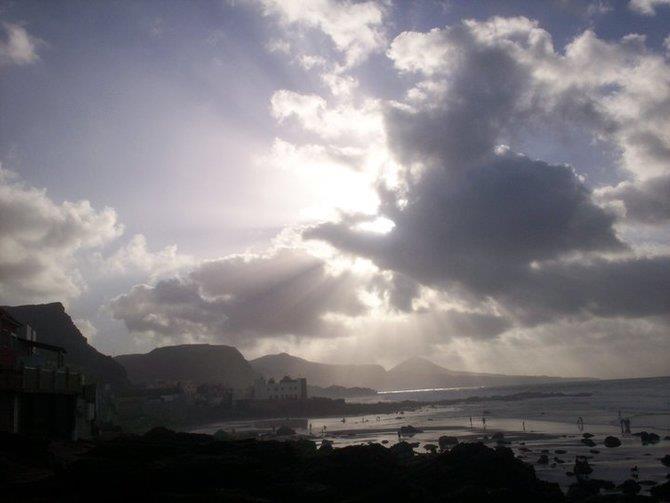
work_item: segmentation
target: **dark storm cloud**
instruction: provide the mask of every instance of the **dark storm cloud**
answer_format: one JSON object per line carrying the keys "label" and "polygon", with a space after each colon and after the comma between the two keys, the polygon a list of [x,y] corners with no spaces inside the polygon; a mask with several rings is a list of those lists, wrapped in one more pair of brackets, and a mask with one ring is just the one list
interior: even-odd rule
{"label": "dark storm cloud", "polygon": [[455,280],[482,295],[492,295],[506,288],[528,269],[531,262],[551,259],[570,252],[586,252],[594,250],[616,250],[625,248],[612,231],[613,217],[591,202],[589,192],[569,167],[553,165],[510,154],[491,157],[486,164],[471,170],[464,176],[454,176],[439,167],[427,171],[405,196],[402,204],[390,193],[384,194],[384,214],[397,224],[387,235],[375,235],[351,229],[347,223],[328,223],[312,228],[305,233],[305,237],[323,239],[346,251],[371,257],[381,268],[399,271],[425,284],[440,286]]}
{"label": "dark storm cloud", "polygon": [[627,219],[647,223],[657,224],[666,222],[670,220],[670,176],[659,176],[637,184],[625,182],[615,187],[606,189],[601,191],[601,196],[604,201],[621,201],[624,205]]}
{"label": "dark storm cloud", "polygon": [[236,256],[202,263],[185,278],[160,281],[154,286],[138,285],[128,293],[113,300],[110,306],[114,317],[123,321],[131,332],[153,334],[170,338],[190,337],[197,338],[227,337],[243,344],[253,342],[254,338],[291,335],[304,336],[321,336],[330,334],[322,318],[326,313],[336,313],[354,316],[365,313],[366,308],[358,299],[356,291],[362,284],[361,279],[347,272],[336,276],[328,273],[324,262],[299,250],[283,249],[271,255],[263,256]]}
{"label": "dark storm cloud", "polygon": [[[420,72],[429,79],[414,89],[432,89],[427,94],[386,109],[385,122],[391,150],[404,167],[399,188],[380,187],[380,214],[396,224],[388,234],[367,233],[352,225],[360,216],[319,224],[304,232],[306,238],[323,240],[348,253],[370,257],[381,269],[399,272],[416,281],[445,291],[459,290],[471,302],[492,300],[520,324],[534,324],[567,316],[639,317],[662,314],[670,310],[670,258],[621,258],[629,248],[614,232],[615,214],[595,204],[591,190],[571,167],[533,160],[496,145],[515,131],[547,116],[588,125],[607,134],[617,130],[590,95],[569,85],[559,92],[533,81],[533,68],[519,51],[527,51],[533,58],[551,60],[555,54],[545,33],[527,20],[520,19],[492,20],[490,25],[471,22],[425,34],[402,33],[392,45],[389,55],[400,70]],[[619,255],[618,260],[605,260],[602,254]],[[405,294],[399,306],[412,305]],[[595,43],[586,37],[583,44]]]}

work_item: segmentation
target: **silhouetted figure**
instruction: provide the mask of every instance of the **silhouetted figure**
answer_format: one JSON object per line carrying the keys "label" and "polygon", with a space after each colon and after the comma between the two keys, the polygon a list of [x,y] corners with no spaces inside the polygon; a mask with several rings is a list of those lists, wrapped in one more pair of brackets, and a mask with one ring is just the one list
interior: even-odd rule
{"label": "silhouetted figure", "polygon": [[308,426],[309,428],[309,433],[311,436],[312,432],[312,423],[310,422]]}
{"label": "silhouetted figure", "polygon": [[579,416],[577,421],[577,425],[580,432],[582,432],[584,429],[584,421],[582,417],[580,416]]}
{"label": "silhouetted figure", "polygon": [[471,430],[473,428],[473,424],[472,417],[469,417],[470,426]]}
{"label": "silhouetted figure", "polygon": [[522,428],[525,433],[526,430],[525,421],[522,421]]}
{"label": "silhouetted figure", "polygon": [[486,418],[484,417],[482,417],[482,421],[483,429],[486,429]]}
{"label": "silhouetted figure", "polygon": [[630,418],[627,418],[623,420],[624,428],[624,433],[626,434],[630,434],[631,432],[631,422]]}

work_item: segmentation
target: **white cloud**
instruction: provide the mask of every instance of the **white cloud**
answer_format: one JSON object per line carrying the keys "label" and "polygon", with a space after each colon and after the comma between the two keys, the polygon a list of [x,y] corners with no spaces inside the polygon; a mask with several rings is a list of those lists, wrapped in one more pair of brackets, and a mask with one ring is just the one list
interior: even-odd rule
{"label": "white cloud", "polygon": [[97,328],[87,319],[81,318],[73,320],[75,325],[79,329],[83,336],[87,339],[89,344],[92,344],[92,340],[94,339],[98,332]]}
{"label": "white cloud", "polygon": [[149,280],[175,273],[194,264],[194,258],[190,256],[179,253],[175,244],[154,252],[149,249],[145,235],[136,234],[124,245],[120,247],[110,255],[104,256],[98,252],[94,258],[94,263],[97,267],[97,272],[104,275],[113,276],[129,274],[147,276]]}
{"label": "white cloud", "polygon": [[347,102],[331,107],[323,97],[314,94],[306,95],[287,90],[279,90],[274,93],[271,99],[271,107],[273,116],[281,123],[290,119],[296,119],[302,128],[319,136],[326,139],[339,139],[346,137],[354,138],[361,143],[369,142],[370,137],[383,134],[382,119],[377,100],[365,100],[361,105],[357,107]]}
{"label": "white cloud", "polygon": [[88,201],[56,203],[47,196],[46,191],[25,185],[11,172],[0,168],[0,297],[4,303],[12,303],[68,299],[79,295],[86,286],[78,268],[76,256],[79,252],[100,247],[112,241],[122,234],[123,226],[118,223],[115,211],[110,208],[95,210]]}
{"label": "white cloud", "polygon": [[635,12],[642,15],[650,16],[654,16],[658,7],[670,5],[670,0],[630,0],[629,4],[629,8]]}
{"label": "white cloud", "polygon": [[2,22],[1,25],[4,32],[2,41],[0,39],[0,66],[12,64],[19,65],[26,65],[36,62],[39,58],[37,54],[37,47],[41,44],[40,40],[30,35],[22,25],[6,22]]}
{"label": "white cloud", "polygon": [[380,50],[384,47],[386,40],[383,28],[384,10],[382,4],[372,1],[362,2],[326,0],[311,0],[307,2],[296,0],[260,0],[266,15],[277,15],[282,23],[287,26],[295,25],[320,30],[331,39],[336,49],[345,56],[346,66],[350,67],[362,62],[372,53]]}

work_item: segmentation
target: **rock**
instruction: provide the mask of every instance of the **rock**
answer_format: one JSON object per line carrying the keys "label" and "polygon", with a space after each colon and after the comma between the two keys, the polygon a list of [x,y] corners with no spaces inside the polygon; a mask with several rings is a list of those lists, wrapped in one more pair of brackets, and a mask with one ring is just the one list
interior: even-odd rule
{"label": "rock", "polygon": [[582,437],[586,439],[588,439],[594,437],[594,435],[590,433],[583,433]]}
{"label": "rock", "polygon": [[565,461],[557,457],[554,457],[554,461],[559,464],[561,464],[565,463]]}
{"label": "rock", "polygon": [[650,489],[650,493],[652,497],[657,498],[662,501],[670,501],[670,481],[659,485],[654,486]]}
{"label": "rock", "polygon": [[424,431],[422,430],[414,427],[410,425],[406,426],[402,426],[399,431],[401,436],[412,436],[418,433],[422,433]]}
{"label": "rock", "polygon": [[332,441],[327,439],[323,439],[320,446],[319,451],[325,452],[329,452],[333,450],[333,443]]}
{"label": "rock", "polygon": [[425,444],[423,447],[424,449],[432,454],[434,454],[437,452],[438,446],[434,444]]}
{"label": "rock", "polygon": [[553,452],[556,454],[566,454],[567,452],[566,450],[562,449],[557,449]]}
{"label": "rock", "polygon": [[652,432],[652,433],[647,432],[645,431],[641,431],[643,432],[638,432],[633,434],[634,436],[638,436],[644,445],[652,443],[656,443],[660,441],[660,437],[656,434]]}
{"label": "rock", "polygon": [[418,448],[420,446],[420,442],[412,442],[408,444],[414,449],[414,448]]}
{"label": "rock", "polygon": [[382,440],[381,443],[385,445],[389,443],[389,441],[387,440]]}
{"label": "rock", "polygon": [[607,436],[604,440],[604,445],[609,448],[613,448],[621,446],[622,443],[621,440],[616,437],[612,436]]}
{"label": "rock", "polygon": [[276,435],[280,436],[284,436],[295,435],[296,431],[291,428],[287,426],[283,425],[276,430]]}
{"label": "rock", "polygon": [[567,494],[569,500],[574,501],[589,500],[589,498],[599,496],[601,489],[607,490],[611,490],[615,488],[615,484],[611,481],[595,479],[590,479],[588,480],[580,480],[569,487]]}
{"label": "rock", "polygon": [[496,432],[490,437],[494,440],[503,440],[504,438],[504,433],[502,432]]}
{"label": "rock", "polygon": [[438,444],[441,450],[445,450],[451,446],[458,444],[459,442],[457,437],[449,436],[440,436],[438,440]]}
{"label": "rock", "polygon": [[596,445],[596,443],[590,438],[583,438],[580,442],[589,447],[595,447]]}
{"label": "rock", "polygon": [[661,462],[664,466],[669,467],[670,467],[670,455],[667,455],[667,454],[662,458],[660,460]]}
{"label": "rock", "polygon": [[595,449],[590,449],[590,451],[589,452],[593,454],[599,454],[600,452],[599,450]]}
{"label": "rock", "polygon": [[579,477],[579,476],[588,475],[594,471],[589,464],[587,458],[584,456],[575,456],[575,463],[573,469],[574,474]]}
{"label": "rock", "polygon": [[630,496],[635,495],[639,493],[641,489],[641,487],[639,483],[632,479],[628,479],[618,486],[617,485],[617,489],[621,490],[624,494]]}
{"label": "rock", "polygon": [[412,447],[409,443],[403,441],[393,445],[388,449],[397,459],[402,461],[406,461],[414,457],[414,451]]}
{"label": "rock", "polygon": [[542,454],[539,458],[536,463],[539,464],[543,465],[547,465],[549,463],[549,459],[547,454]]}
{"label": "rock", "polygon": [[214,439],[218,441],[228,441],[233,439],[233,436],[227,432],[221,429],[218,429],[213,435]]}

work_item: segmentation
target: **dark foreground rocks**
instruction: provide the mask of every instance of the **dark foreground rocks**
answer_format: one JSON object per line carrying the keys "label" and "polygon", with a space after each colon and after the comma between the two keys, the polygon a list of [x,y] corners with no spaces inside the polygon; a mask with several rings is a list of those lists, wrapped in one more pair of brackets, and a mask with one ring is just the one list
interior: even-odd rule
{"label": "dark foreground rocks", "polygon": [[[511,449],[504,447],[490,448],[480,443],[459,443],[444,452],[415,455],[408,444],[403,442],[387,448],[379,444],[352,446],[339,449],[319,448],[311,440],[299,439],[287,441],[219,440],[209,435],[178,433],[160,428],[141,436],[130,435],[103,442],[59,444],[36,443],[15,435],[0,439],[0,492],[4,501],[217,501],[249,502],[272,501],[366,502],[386,501],[431,502],[435,501],[474,502],[512,501],[549,503],[567,501],[558,485],[537,479],[533,466],[516,459]],[[598,492],[609,487],[602,481],[574,489],[568,501],[620,501],[611,499],[599,499]]]}

